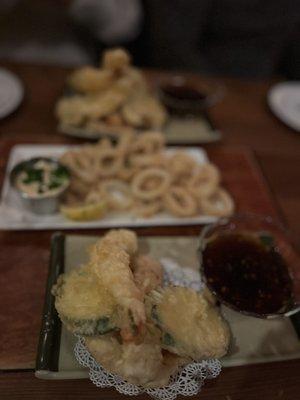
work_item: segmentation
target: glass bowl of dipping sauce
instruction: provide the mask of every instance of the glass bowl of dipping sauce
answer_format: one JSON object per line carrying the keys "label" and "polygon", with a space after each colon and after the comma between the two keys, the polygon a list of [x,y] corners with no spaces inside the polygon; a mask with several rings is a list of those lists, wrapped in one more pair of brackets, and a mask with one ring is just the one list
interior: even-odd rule
{"label": "glass bowl of dipping sauce", "polygon": [[200,235],[200,242],[199,253],[201,274],[207,286],[221,303],[243,314],[261,318],[272,318],[282,316],[289,316],[300,311],[299,297],[300,293],[300,278],[299,269],[297,279],[297,271],[300,267],[300,256],[293,246],[288,233],[281,225],[273,221],[272,217],[265,217],[252,214],[245,214],[222,219],[217,223],[204,227]]}
{"label": "glass bowl of dipping sauce", "polygon": [[171,114],[175,114],[183,116],[196,115],[200,113],[204,113],[208,108],[214,105],[224,97],[225,91],[224,87],[216,84],[201,82],[181,75],[177,75],[170,78],[163,79],[160,81],[158,90],[160,99]]}
{"label": "glass bowl of dipping sauce", "polygon": [[66,167],[65,167],[56,160],[48,157],[36,157],[18,163],[12,170],[10,174],[10,181],[12,186],[16,191],[21,199],[24,206],[29,210],[36,214],[50,214],[54,213],[58,210],[60,200],[70,184],[70,174]]}

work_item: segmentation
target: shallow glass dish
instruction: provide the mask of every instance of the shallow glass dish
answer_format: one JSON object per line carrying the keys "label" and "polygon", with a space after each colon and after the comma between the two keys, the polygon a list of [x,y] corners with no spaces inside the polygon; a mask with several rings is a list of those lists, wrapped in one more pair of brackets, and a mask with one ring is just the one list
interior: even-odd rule
{"label": "shallow glass dish", "polygon": [[225,89],[223,86],[211,83],[192,80],[191,78],[181,75],[177,75],[160,80],[158,87],[158,93],[159,97],[170,113],[182,116],[190,116],[204,113],[211,107],[223,99],[225,93]]}
{"label": "shallow glass dish", "polygon": [[[273,318],[283,316],[290,316],[300,311],[300,276],[299,272],[300,264],[300,257],[292,243],[291,237],[287,230],[270,217],[266,217],[253,214],[245,214],[243,215],[236,215],[232,217],[220,219],[217,223],[205,226],[202,230],[200,236],[199,255],[201,275],[207,286],[217,298],[219,302],[241,313],[260,318]],[[266,313],[259,313],[239,308],[234,301],[228,301],[229,296],[225,299],[221,292],[210,281],[204,268],[203,257],[207,244],[212,242],[215,238],[230,234],[247,234],[254,235],[264,241],[272,241],[272,250],[281,256],[291,281],[290,298],[288,302],[276,312]],[[242,290],[238,293],[243,301],[243,296],[247,296],[247,292]]]}

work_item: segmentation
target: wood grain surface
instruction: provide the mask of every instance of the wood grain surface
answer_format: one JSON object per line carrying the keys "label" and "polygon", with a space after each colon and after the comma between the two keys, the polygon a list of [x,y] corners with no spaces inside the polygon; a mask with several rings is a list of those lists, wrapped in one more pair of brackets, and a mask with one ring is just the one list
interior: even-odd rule
{"label": "wood grain surface", "polygon": [[[266,214],[278,215],[290,228],[300,250],[300,136],[279,122],[269,111],[266,102],[267,91],[273,82],[264,82],[192,76],[196,80],[223,84],[226,88],[226,95],[223,101],[210,110],[210,114],[215,124],[223,133],[222,143],[204,146],[212,160],[221,168],[225,184],[233,194],[241,211],[254,211]],[[103,396],[110,399],[121,397],[113,390],[99,390],[86,380],[80,381],[40,381],[34,377],[33,372],[47,271],[51,232],[30,232],[0,232],[0,370],[0,399],[83,399],[95,399]],[[55,101],[61,92],[68,69],[64,68],[2,63],[20,76],[25,85],[25,98],[23,104],[14,114],[0,122],[0,169],[2,176],[10,147],[15,143],[81,143],[82,141],[65,137],[57,132],[53,112]],[[199,398],[216,400],[261,399],[299,399],[300,387],[299,372],[300,360],[226,369],[219,378],[206,384]],[[140,234],[184,234],[191,235],[198,232],[199,227],[163,227],[138,229]],[[150,71],[146,73],[153,84],[166,74]]]}

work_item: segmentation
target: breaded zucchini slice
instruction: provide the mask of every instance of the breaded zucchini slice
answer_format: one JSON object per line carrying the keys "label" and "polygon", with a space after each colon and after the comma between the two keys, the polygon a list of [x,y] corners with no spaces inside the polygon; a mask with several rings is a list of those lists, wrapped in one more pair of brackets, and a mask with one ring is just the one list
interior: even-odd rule
{"label": "breaded zucchini slice", "polygon": [[84,335],[100,335],[116,329],[115,318],[116,320],[116,305],[113,298],[106,288],[101,285],[101,283],[88,266],[77,268],[66,274],[61,275],[52,290],[52,293],[55,297],[55,306],[58,312],[60,318],[67,328],[74,333]]}
{"label": "breaded zucchini slice", "polygon": [[202,295],[191,289],[182,287],[167,287],[157,290],[153,290],[148,296],[146,300],[146,306],[148,317],[162,330],[162,347],[170,352],[197,360],[211,358],[220,357],[226,354],[228,348],[230,337],[230,333],[228,325],[221,315],[218,308],[211,303]]}

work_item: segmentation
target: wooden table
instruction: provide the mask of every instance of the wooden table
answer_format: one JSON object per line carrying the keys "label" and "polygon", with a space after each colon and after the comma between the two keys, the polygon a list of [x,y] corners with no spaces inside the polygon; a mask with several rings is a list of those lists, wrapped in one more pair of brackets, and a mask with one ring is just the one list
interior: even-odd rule
{"label": "wooden table", "polygon": [[[7,299],[0,306],[0,354],[6,354],[6,358],[0,359],[0,399],[77,399],[116,398],[120,396],[113,390],[99,390],[87,380],[71,381],[49,381],[39,380],[34,377],[34,364],[49,254],[49,241],[52,232],[0,232],[0,277],[1,299]],[[266,102],[266,93],[273,82],[245,81],[241,80],[216,78],[206,79],[194,76],[195,79],[225,84],[227,90],[225,99],[211,110],[211,116],[215,124],[223,133],[223,139],[221,143],[206,146],[209,153],[218,152],[225,145],[243,145],[252,149],[268,183],[281,218],[290,228],[298,248],[300,248],[300,136],[277,120],[269,111]],[[5,146],[7,141],[53,143],[76,143],[80,141],[62,136],[57,133],[53,110],[55,101],[61,92],[67,72],[66,68],[2,63],[6,67],[17,73],[25,84],[25,99],[19,110],[11,116],[0,122],[0,147]],[[294,400],[300,397],[300,381],[299,376],[300,360],[225,369],[217,380],[207,382],[201,393],[201,399],[225,400],[276,399]],[[183,228],[141,229],[141,234],[166,233],[193,234],[196,228]],[[149,71],[148,76],[154,82],[163,74]],[[6,160],[2,156],[0,163],[2,176]],[[14,316],[16,308],[19,313],[18,319]],[[5,309],[5,320],[1,315]],[[28,276],[28,269],[34,272]]]}

